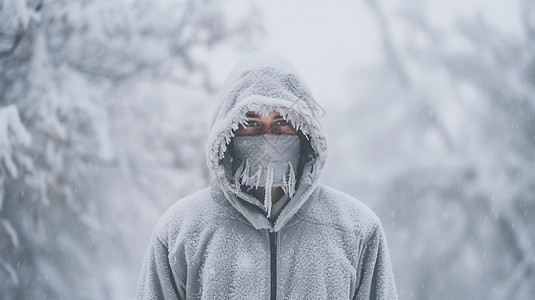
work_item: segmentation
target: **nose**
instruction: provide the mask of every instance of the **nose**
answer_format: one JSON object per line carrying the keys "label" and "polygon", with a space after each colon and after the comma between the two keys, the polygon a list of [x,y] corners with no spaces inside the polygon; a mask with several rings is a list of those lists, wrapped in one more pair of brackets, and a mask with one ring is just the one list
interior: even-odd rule
{"label": "nose", "polygon": [[272,126],[268,123],[269,124],[264,124],[263,128],[263,132],[262,132],[263,134],[268,133],[272,133]]}

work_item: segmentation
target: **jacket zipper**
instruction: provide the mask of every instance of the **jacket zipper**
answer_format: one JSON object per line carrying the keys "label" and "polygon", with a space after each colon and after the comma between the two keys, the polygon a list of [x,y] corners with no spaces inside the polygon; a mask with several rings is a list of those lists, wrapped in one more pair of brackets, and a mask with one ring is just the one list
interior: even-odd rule
{"label": "jacket zipper", "polygon": [[272,300],[276,300],[277,284],[277,233],[275,232],[271,232],[269,233],[270,239],[270,257],[271,263],[270,261],[271,273],[271,295],[270,299]]}

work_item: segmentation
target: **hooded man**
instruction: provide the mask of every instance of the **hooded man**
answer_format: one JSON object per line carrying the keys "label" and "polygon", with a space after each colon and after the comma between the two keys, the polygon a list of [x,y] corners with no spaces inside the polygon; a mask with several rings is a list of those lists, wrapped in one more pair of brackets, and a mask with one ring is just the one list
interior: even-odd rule
{"label": "hooded man", "polygon": [[156,226],[144,261],[137,291],[137,299],[384,299],[397,299],[396,290],[385,237],[380,220],[370,209],[353,197],[317,183],[327,156],[327,143],[320,121],[320,109],[293,67],[281,58],[268,54],[256,53],[244,58],[231,72],[220,94],[220,104],[208,138],[207,163],[214,180],[210,187],[188,196],[174,204],[164,215]]}

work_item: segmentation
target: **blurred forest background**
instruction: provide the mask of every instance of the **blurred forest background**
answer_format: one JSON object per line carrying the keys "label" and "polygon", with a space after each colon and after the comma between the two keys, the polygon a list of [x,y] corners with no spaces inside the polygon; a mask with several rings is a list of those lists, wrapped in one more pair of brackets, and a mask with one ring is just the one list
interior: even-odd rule
{"label": "blurred forest background", "polygon": [[381,217],[387,233],[400,299],[531,299],[535,292],[535,2],[527,0],[505,1],[463,1],[413,0],[397,3],[375,0],[314,1],[180,0],[94,0],[90,1],[36,0],[0,0],[0,294],[2,299],[132,299],[144,251],[156,220],[174,201],[210,183],[204,160],[205,141],[217,92],[231,66],[243,55],[254,50],[269,50],[283,55],[299,69],[324,110],[331,155],[322,181],[355,196],[373,208]]}

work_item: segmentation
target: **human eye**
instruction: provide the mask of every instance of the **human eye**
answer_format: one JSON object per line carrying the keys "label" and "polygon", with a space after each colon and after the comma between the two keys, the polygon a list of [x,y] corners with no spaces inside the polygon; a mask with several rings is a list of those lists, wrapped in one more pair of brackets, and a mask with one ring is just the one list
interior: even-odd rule
{"label": "human eye", "polygon": [[281,126],[285,126],[289,124],[288,121],[287,121],[283,119],[282,120],[278,120],[276,123],[276,125]]}
{"label": "human eye", "polygon": [[249,127],[259,126],[258,122],[256,121],[251,120],[247,120],[245,123],[246,126]]}

